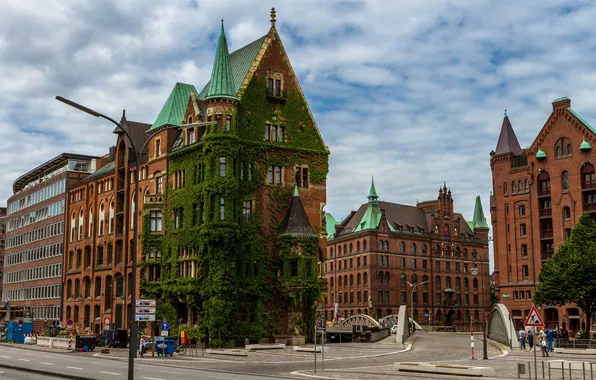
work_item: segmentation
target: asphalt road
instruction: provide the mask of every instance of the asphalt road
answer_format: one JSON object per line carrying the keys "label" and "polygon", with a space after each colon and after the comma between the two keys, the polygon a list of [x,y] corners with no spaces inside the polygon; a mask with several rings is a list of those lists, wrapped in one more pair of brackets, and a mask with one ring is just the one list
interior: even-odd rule
{"label": "asphalt road", "polygon": [[58,377],[41,375],[37,374],[32,374],[31,372],[25,371],[8,369],[4,368],[0,368],[0,380],[33,380],[31,379],[40,380],[59,380],[60,378]]}
{"label": "asphalt road", "polygon": [[[21,368],[24,370],[31,369],[54,372],[59,374],[79,376],[99,380],[127,380],[128,366],[126,361],[110,360],[76,356],[76,354],[59,354],[42,352],[16,348],[2,347],[0,354],[0,365],[9,365]],[[135,363],[135,379],[142,380],[170,380],[193,379],[242,380],[252,380],[263,379],[263,376],[228,373],[207,370],[175,368]],[[55,380],[56,378],[30,373],[21,374],[20,372],[0,367],[0,371],[5,371],[6,375],[16,377],[8,377],[8,379],[30,380],[47,379]]]}

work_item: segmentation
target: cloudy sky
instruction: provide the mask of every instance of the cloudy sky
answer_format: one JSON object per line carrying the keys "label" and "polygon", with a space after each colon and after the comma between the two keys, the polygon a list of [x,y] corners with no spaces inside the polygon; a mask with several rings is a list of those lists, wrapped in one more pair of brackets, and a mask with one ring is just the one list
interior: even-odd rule
{"label": "cloudy sky", "polygon": [[586,120],[596,120],[596,75],[593,62],[596,55],[596,8],[587,1],[538,0],[534,1],[408,1],[269,1],[146,1],[65,1],[0,0],[0,152],[0,200],[9,198],[16,177],[63,151],[102,155],[115,140],[111,126],[53,100],[58,93],[118,119],[124,108],[129,119],[152,123],[177,80],[201,87],[209,80],[220,20],[224,18],[231,51],[267,33],[271,5],[277,8],[278,29],[331,154],[327,210],[339,219],[365,201],[372,174],[382,200],[410,204],[435,197],[444,180],[454,193],[456,209],[471,218],[475,195],[481,195],[487,217],[491,182],[489,152],[495,147],[505,107],[522,146],[530,144],[550,114],[552,99],[569,95],[575,108]]}

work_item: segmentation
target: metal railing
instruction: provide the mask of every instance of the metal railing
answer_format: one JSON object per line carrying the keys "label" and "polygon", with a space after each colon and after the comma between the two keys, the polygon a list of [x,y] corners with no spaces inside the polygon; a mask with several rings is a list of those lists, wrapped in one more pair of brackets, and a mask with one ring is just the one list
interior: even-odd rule
{"label": "metal railing", "polygon": [[551,380],[580,379],[586,380],[587,379],[594,380],[595,363],[590,361],[560,360],[562,361],[543,361],[531,363],[532,361],[517,363],[517,379],[527,376],[528,379],[538,379],[538,378]]}

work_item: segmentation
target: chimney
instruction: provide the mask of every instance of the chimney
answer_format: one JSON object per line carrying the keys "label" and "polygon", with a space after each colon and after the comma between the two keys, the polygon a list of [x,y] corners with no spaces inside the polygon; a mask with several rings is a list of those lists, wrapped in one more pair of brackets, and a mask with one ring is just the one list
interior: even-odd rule
{"label": "chimney", "polygon": [[116,148],[115,146],[111,146],[109,149],[109,162],[113,162],[115,160],[115,156]]}
{"label": "chimney", "polygon": [[562,98],[558,98],[552,101],[553,111],[555,111],[557,109],[562,108],[566,109],[570,107],[571,105],[571,100],[567,97],[560,97]]}

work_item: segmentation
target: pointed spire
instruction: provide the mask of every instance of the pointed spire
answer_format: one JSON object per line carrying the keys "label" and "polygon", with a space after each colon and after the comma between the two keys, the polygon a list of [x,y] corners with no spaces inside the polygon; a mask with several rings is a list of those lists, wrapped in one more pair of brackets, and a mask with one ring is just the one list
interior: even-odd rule
{"label": "pointed spire", "polygon": [[498,156],[499,154],[512,153],[515,155],[521,155],[522,150],[516,136],[509,119],[505,109],[505,113],[500,134],[495,152]]}
{"label": "pointed spire", "polygon": [[484,213],[482,207],[481,200],[480,196],[477,196],[475,206],[473,218],[473,224],[475,229],[478,228],[488,228],[488,224],[484,215]]}
{"label": "pointed spire", "polygon": [[377,196],[376,190],[374,184],[374,175],[372,178],[371,185],[368,196],[369,203],[376,203],[378,199],[378,194]]}
{"label": "pointed spire", "polygon": [[206,99],[221,98],[228,98],[237,99],[234,89],[233,80],[233,75],[229,52],[222,18],[221,30],[212,71],[211,79]]}
{"label": "pointed spire", "polygon": [[294,192],[294,197],[292,197],[291,202],[284,219],[278,231],[279,235],[290,235],[307,237],[316,236],[304,209],[302,202],[298,194],[298,190],[297,185],[295,185]]}
{"label": "pointed spire", "polygon": [[271,18],[271,27],[274,28],[275,28],[276,20],[276,10],[272,6],[270,14]]}
{"label": "pointed spire", "polygon": [[295,183],[294,192],[293,196],[295,197],[299,197],[299,193],[297,183]]}

